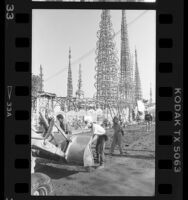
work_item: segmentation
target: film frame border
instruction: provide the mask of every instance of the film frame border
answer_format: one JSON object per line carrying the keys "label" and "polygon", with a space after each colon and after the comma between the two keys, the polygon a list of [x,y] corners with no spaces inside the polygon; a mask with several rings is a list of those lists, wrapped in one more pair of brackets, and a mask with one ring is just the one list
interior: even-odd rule
{"label": "film frame border", "polygon": [[[5,152],[4,156],[11,154],[5,161],[6,168],[5,171],[5,188],[4,199],[15,199],[36,198],[30,195],[30,135],[31,125],[30,121],[31,111],[31,47],[32,37],[31,33],[32,27],[32,9],[45,9],[49,8],[60,9],[125,9],[149,9],[156,10],[156,130],[155,187],[155,196],[151,197],[107,197],[110,198],[142,199],[182,199],[182,158],[183,154],[182,150],[183,144],[182,145],[183,137],[181,132],[178,136],[178,130],[182,130],[182,112],[183,82],[181,78],[183,74],[183,1],[159,0],[155,3],[149,3],[145,4],[139,3],[122,3],[70,2],[33,2],[26,0],[22,2],[17,0],[7,0],[5,4],[5,28],[6,33],[5,44],[5,102],[5,131],[5,144],[4,148]],[[175,112],[180,114],[181,123],[175,133]],[[177,166],[181,167],[180,172],[175,173],[174,171]],[[175,104],[181,107],[179,111],[175,108]],[[13,13],[13,19],[7,20],[7,14],[11,18]],[[67,195],[66,198],[74,198]],[[57,200],[63,196],[56,197]],[[47,197],[51,199],[55,197]]]}

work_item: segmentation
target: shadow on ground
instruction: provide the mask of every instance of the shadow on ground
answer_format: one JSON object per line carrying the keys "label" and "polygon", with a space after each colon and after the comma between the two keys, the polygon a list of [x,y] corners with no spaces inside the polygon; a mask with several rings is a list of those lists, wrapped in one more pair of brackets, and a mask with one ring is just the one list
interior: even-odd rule
{"label": "shadow on ground", "polygon": [[[140,154],[134,155],[125,153],[124,155],[116,154],[112,154],[114,155],[110,157],[120,157],[124,158],[123,157],[130,158],[143,159],[147,159],[145,160],[150,159],[155,159],[155,155],[151,154],[152,155],[146,155]],[[108,156],[109,155],[111,154],[104,154]],[[153,153],[152,151],[151,153]]]}
{"label": "shadow on ground", "polygon": [[79,172],[79,171],[67,169],[63,169],[57,168],[51,166],[45,165],[41,165],[40,168],[37,169],[36,172],[40,172],[45,174],[49,176],[49,177],[53,179],[57,179],[64,178],[70,176]]}

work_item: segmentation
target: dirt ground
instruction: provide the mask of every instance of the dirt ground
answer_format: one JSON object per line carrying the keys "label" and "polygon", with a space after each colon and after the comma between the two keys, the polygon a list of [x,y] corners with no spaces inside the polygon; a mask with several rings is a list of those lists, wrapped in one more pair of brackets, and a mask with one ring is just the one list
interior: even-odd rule
{"label": "dirt ground", "polygon": [[113,132],[109,130],[108,133],[109,139],[106,145],[105,154],[105,167],[102,169],[94,169],[88,171],[82,167],[77,166],[73,166],[63,165],[59,163],[47,163],[41,167],[39,171],[48,175],[52,180],[55,190],[55,194],[58,196],[62,195],[64,196],[68,195],[75,196],[73,195],[80,196],[80,195],[87,196],[153,196],[155,188],[155,127],[154,123],[152,126],[152,130],[148,132],[145,131],[145,125],[137,125],[127,126],[125,129],[125,134],[122,141],[124,154],[123,156],[119,156],[119,150],[116,148],[112,157],[111,158],[109,154],[109,150],[112,140],[111,135],[112,137]]}

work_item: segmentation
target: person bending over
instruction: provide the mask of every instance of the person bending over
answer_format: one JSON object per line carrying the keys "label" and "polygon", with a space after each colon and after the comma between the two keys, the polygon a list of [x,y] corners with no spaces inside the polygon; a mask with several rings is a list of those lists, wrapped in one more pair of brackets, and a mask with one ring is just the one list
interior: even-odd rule
{"label": "person bending over", "polygon": [[68,124],[65,120],[62,114],[58,114],[57,117],[56,117],[62,130],[66,133],[64,134],[71,134],[72,133],[70,128]]}
{"label": "person bending over", "polygon": [[50,142],[54,141],[54,143],[57,147],[58,145],[58,143],[54,136],[53,130],[54,122],[55,122],[52,111],[46,109],[45,112],[45,117],[48,122],[49,126],[47,129],[47,131],[45,135],[44,136],[44,144],[46,144],[46,140]]}
{"label": "person bending over", "polygon": [[104,153],[105,147],[105,142],[107,141],[108,137],[107,137],[105,129],[100,125],[93,122],[92,118],[89,116],[85,116],[84,120],[86,125],[87,125],[87,127],[91,129],[93,136],[93,140],[97,139],[95,148],[96,152],[96,161],[99,165],[99,168],[104,168],[104,163],[105,157]]}
{"label": "person bending over", "polygon": [[65,120],[63,115],[62,114],[59,114],[56,116],[58,123],[59,121],[59,125],[63,132],[68,136],[60,145],[61,150],[64,152],[65,152],[70,141],[70,138],[72,133],[70,127],[66,121]]}

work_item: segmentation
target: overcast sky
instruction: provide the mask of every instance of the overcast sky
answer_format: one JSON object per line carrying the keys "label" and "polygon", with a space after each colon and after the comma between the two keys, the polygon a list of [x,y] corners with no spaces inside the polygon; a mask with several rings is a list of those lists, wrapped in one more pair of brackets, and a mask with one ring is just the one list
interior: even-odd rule
{"label": "overcast sky", "polygon": [[[95,60],[96,56],[95,51],[97,38],[96,34],[99,29],[99,23],[101,19],[101,10],[60,10],[34,9],[32,15],[32,74],[39,74],[39,68],[42,64],[44,76],[44,87],[45,91],[55,93],[59,96],[66,96],[67,92],[68,55],[69,47],[71,48],[72,54],[72,67],[73,89],[73,93],[75,94],[77,88],[79,64],[82,64],[82,71],[83,89],[85,93],[85,97],[92,97],[96,90],[94,86],[95,67],[96,65]],[[146,11],[142,10],[127,10],[126,13],[128,25],[128,30],[129,42],[131,50],[134,53],[135,46],[137,48],[138,62],[140,72],[143,94],[144,98],[149,98],[150,83],[152,84],[153,96],[155,100],[156,51],[155,37],[156,31],[156,15],[155,11],[151,10]],[[119,31],[121,27],[121,10],[111,10],[111,17],[113,26],[115,33]],[[115,36],[116,47],[118,54],[118,58],[120,58],[120,33]],[[84,55],[84,58],[78,59]]]}

